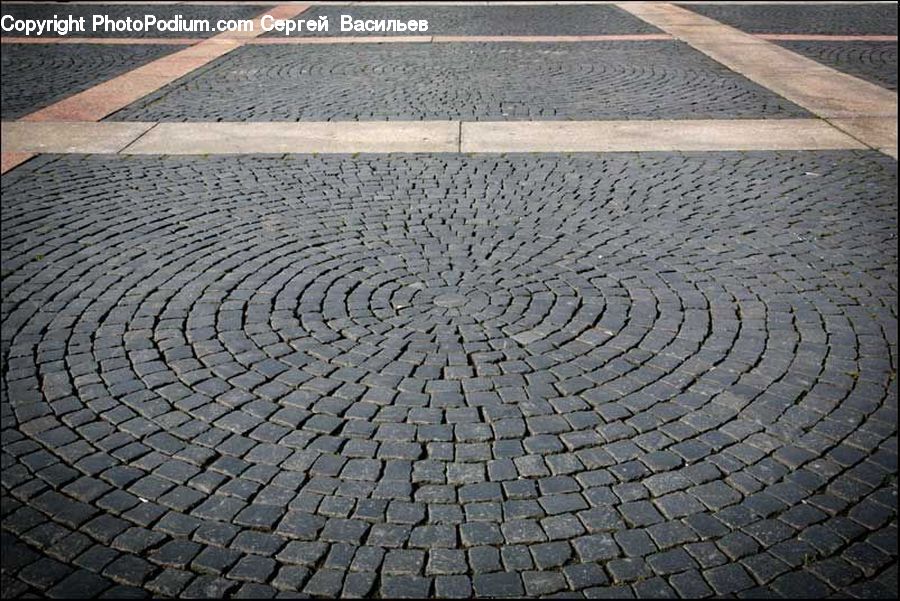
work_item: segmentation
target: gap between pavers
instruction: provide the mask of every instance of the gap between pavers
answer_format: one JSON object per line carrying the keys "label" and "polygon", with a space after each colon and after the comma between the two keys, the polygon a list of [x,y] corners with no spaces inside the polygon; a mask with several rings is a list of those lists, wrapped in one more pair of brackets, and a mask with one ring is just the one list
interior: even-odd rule
{"label": "gap between pavers", "polygon": [[491,122],[428,121],[402,122],[215,122],[193,123],[108,122],[50,123],[11,122],[2,124],[2,149],[3,153],[104,153],[173,155],[303,153],[444,153],[691,151],[863,149],[865,145],[825,121],[817,119],[782,119],[760,120],[741,119],[737,120],[678,120]]}
{"label": "gap between pavers", "polygon": [[[835,120],[880,119],[879,123],[896,132],[897,126],[897,93],[829,67],[758,37],[672,4],[635,2],[619,4],[620,8],[670,34],[732,70],[778,94],[824,119]],[[843,129],[871,148],[883,150],[887,133],[872,123],[867,127],[848,127]]]}

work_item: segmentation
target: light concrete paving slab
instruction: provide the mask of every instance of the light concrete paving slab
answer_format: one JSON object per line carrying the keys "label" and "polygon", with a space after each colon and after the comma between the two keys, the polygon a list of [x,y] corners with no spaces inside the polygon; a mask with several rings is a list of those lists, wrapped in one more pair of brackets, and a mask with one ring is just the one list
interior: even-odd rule
{"label": "light concrete paving slab", "polygon": [[[850,119],[860,117],[897,117],[897,93],[831,68],[762,39],[680,7],[669,4],[635,2],[619,4],[621,8],[683,41],[736,72],[824,118]],[[881,148],[878,137],[870,139],[861,136],[862,141],[873,148]]]}
{"label": "light concrete paving slab", "polygon": [[311,122],[293,123],[273,122],[209,123],[161,123],[125,150],[125,154],[233,154],[256,153],[332,153],[457,152],[459,148],[459,122],[433,121],[429,122]]}
{"label": "light concrete paving slab", "polygon": [[720,39],[710,41],[704,40],[691,45],[735,71],[824,118],[867,116],[880,117],[897,115],[897,94],[880,86],[834,69],[781,47],[765,42],[760,44],[734,43]]}
{"label": "light concrete paving slab", "polygon": [[896,147],[896,136],[889,136],[890,120],[861,120],[839,121],[833,126],[819,119],[779,119],[775,120],[690,120],[543,122],[299,122],[186,123],[112,122],[7,122],[2,125],[2,152],[103,153],[192,155],[203,154],[454,152],[587,152],[865,149],[856,138],[872,131],[880,131],[879,148]]}
{"label": "light concrete paving slab", "polygon": [[0,124],[0,146],[3,152],[25,153],[117,153],[154,126],[154,123],[133,122],[39,122],[13,121]]}
{"label": "light concrete paving slab", "polygon": [[858,139],[864,139],[870,142],[873,146],[881,148],[896,148],[898,143],[898,119],[889,117],[885,118],[859,117],[846,119],[830,119],[829,122],[836,127]]}
{"label": "light concrete paving slab", "polygon": [[476,122],[461,124],[461,152],[584,152],[794,150],[851,149],[866,148],[859,141],[818,119],[774,119],[770,120],[595,121],[569,122]]}

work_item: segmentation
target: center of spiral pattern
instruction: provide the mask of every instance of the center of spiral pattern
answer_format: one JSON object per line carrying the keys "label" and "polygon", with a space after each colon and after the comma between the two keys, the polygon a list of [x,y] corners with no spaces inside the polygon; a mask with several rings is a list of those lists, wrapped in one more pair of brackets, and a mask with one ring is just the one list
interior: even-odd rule
{"label": "center of spiral pattern", "polygon": [[437,295],[433,300],[434,304],[440,307],[451,308],[456,308],[461,307],[467,303],[469,299],[466,295],[452,292]]}

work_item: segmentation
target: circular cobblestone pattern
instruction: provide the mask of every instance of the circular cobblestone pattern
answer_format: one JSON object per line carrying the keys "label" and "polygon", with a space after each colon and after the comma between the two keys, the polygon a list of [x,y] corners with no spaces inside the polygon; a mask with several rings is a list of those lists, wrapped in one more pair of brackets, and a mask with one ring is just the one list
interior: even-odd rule
{"label": "circular cobblestone pattern", "polygon": [[897,577],[897,323],[896,162],[875,152],[613,156],[204,158],[40,157],[3,177],[2,551],[4,595],[274,596],[526,596],[889,595]]}
{"label": "circular cobblestone pattern", "polygon": [[[608,5],[533,5],[455,6],[451,5],[413,6],[383,6],[358,4],[350,8],[346,6],[312,6],[302,14],[308,19],[328,18],[329,32],[292,31],[292,36],[339,36],[348,34],[340,31],[341,15],[346,14],[357,20],[397,19],[403,22],[424,19],[428,21],[428,31],[389,32],[389,35],[489,35],[587,35],[661,33],[659,29],[631,15],[617,6]],[[367,32],[353,31],[352,36],[383,36],[387,32]],[[268,32],[265,37],[284,37],[284,32]]]}
{"label": "circular cobblestone pattern", "polygon": [[158,90],[110,117],[116,121],[339,121],[596,119],[757,118],[809,117],[809,112],[731,71],[683,43],[670,41],[636,41],[632,42],[405,44],[351,44],[316,46],[245,46]]}

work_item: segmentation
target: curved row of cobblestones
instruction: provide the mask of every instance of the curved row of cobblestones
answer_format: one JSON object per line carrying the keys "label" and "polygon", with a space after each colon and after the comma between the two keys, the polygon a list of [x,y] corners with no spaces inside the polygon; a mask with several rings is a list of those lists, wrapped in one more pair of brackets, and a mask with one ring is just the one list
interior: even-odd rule
{"label": "curved row of cobblestones", "polygon": [[357,44],[328,46],[255,46],[240,48],[188,77],[164,87],[113,116],[116,121],[198,121],[409,120],[461,119],[471,120],[540,119],[733,118],[809,116],[806,111],[680,43],[667,41],[554,43]]}
{"label": "curved row of cobblestones", "polygon": [[45,45],[41,44],[4,44],[0,45],[0,64],[2,68],[2,83],[0,95],[1,115],[4,120],[15,119],[100,83],[177,50],[177,46],[157,45],[102,46],[86,44]]}
{"label": "curved row of cobblestones", "polygon": [[815,41],[790,41],[778,43],[779,45],[829,66],[893,90],[897,90],[897,42],[875,42],[861,41],[839,42]]}
{"label": "curved row of cobblestones", "polygon": [[[305,19],[328,18],[329,32],[292,31],[293,36],[337,36],[349,34],[341,31],[341,15],[349,15],[354,20],[398,20],[405,23],[411,20],[428,19],[428,29],[424,35],[589,35],[659,33],[658,29],[612,5],[533,5],[455,6],[451,5],[415,6],[379,6],[375,5],[333,6],[320,5],[311,7],[302,14]],[[367,32],[351,31],[353,36],[390,35],[405,35],[400,32]],[[265,37],[284,37],[284,32],[269,32]],[[420,31],[407,31],[406,35],[423,35]]]}
{"label": "curved row of cobblestones", "polygon": [[564,595],[882,594],[896,578],[896,163],[872,152],[722,155],[286,158],[206,159],[43,157],[3,177],[3,588],[7,592],[268,596],[295,591],[317,596],[445,596]]}

